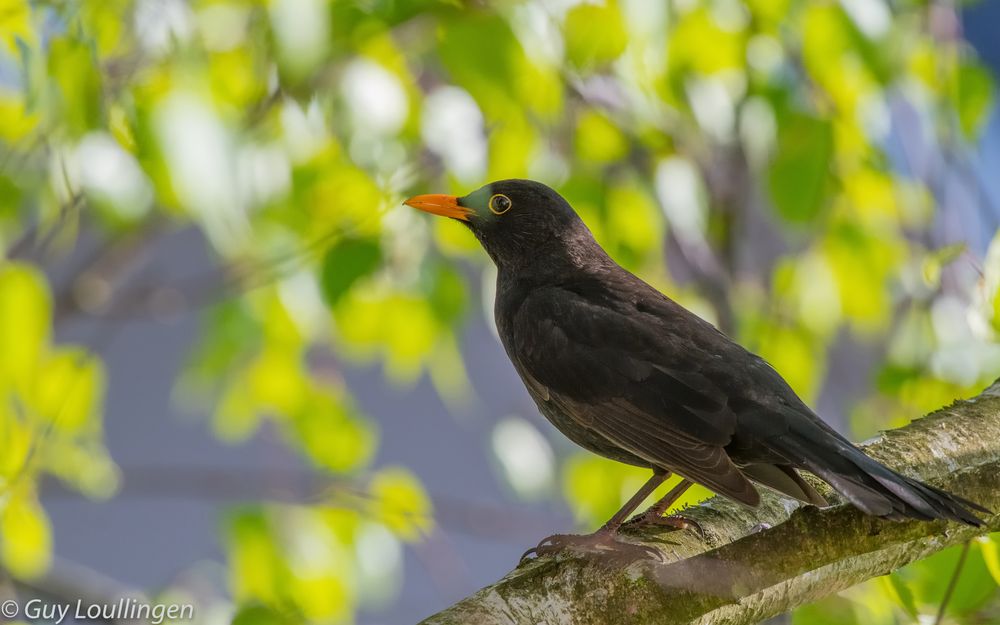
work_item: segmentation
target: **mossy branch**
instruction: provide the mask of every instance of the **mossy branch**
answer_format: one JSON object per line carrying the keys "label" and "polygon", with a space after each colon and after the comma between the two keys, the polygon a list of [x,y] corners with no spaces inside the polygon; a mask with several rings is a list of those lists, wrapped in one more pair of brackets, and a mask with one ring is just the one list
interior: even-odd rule
{"label": "mossy branch", "polygon": [[[866,516],[847,504],[823,509],[798,505],[768,491],[760,507],[754,510],[718,497],[685,511],[685,516],[698,521],[706,534],[703,539],[688,531],[664,533],[654,530],[629,536],[627,540],[655,547],[662,554],[663,562],[645,560],[618,567],[578,554],[564,553],[555,558],[540,558],[517,568],[501,580],[424,621],[423,625],[655,624],[716,625],[748,625],[889,572],[970,538],[1000,529],[1000,514],[987,518],[988,529],[943,522],[892,522]],[[886,432],[863,447],[869,454],[901,472],[929,482],[995,510],[1000,510],[1000,384],[999,380],[977,397],[944,408],[897,430]],[[837,497],[827,488],[820,491],[833,502]]]}

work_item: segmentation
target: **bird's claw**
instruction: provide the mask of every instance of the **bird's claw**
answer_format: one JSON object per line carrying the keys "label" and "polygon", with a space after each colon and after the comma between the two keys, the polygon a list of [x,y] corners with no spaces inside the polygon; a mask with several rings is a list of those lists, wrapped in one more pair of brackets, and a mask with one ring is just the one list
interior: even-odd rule
{"label": "bird's claw", "polygon": [[573,550],[617,564],[625,564],[644,559],[661,560],[662,556],[658,550],[650,546],[621,541],[614,533],[607,531],[599,531],[594,533],[582,535],[566,534],[556,534],[545,538],[534,547],[526,551],[521,557],[519,564],[523,564],[532,554],[537,558],[556,555],[567,550]]}
{"label": "bird's claw", "polygon": [[572,537],[574,535],[554,534],[543,539],[535,546],[524,552],[518,563],[522,563],[532,555],[537,558],[556,554],[567,546],[559,539]]}
{"label": "bird's claw", "polygon": [[623,526],[629,528],[642,528],[646,527],[669,528],[673,530],[693,530],[701,539],[705,539],[706,535],[701,525],[696,521],[678,514],[666,516],[655,512],[639,514],[627,521]]}

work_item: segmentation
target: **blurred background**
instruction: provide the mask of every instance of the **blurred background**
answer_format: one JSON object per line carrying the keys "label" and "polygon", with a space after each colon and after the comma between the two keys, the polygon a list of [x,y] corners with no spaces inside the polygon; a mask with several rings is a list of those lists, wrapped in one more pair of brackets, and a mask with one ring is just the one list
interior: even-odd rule
{"label": "blurred background", "polygon": [[[503,353],[492,323],[493,268],[462,226],[399,206],[408,194],[468,191],[492,179],[527,176],[553,185],[569,199],[615,259],[769,360],[825,419],[858,441],[980,391],[1000,374],[1000,174],[1000,116],[996,111],[1000,1],[756,0],[421,2],[414,0],[0,0],[0,419],[0,595],[118,600],[125,592],[196,605],[196,622],[413,624],[504,575],[526,549],[550,533],[594,529],[645,480],[646,474],[578,451],[539,417]],[[1000,537],[946,552],[775,620],[799,624],[1000,623]]]}

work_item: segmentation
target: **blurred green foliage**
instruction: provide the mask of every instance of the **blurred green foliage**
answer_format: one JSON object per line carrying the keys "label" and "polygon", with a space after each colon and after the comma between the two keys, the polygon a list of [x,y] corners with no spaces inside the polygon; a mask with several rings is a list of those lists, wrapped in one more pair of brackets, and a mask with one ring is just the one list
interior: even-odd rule
{"label": "blurred green foliage", "polygon": [[[459,341],[461,321],[483,301],[455,266],[486,267],[476,243],[459,225],[397,208],[409,191],[466,191],[492,178],[533,177],[553,184],[569,199],[615,258],[769,359],[808,402],[838,384],[828,367],[833,348],[847,342],[879,355],[871,391],[850,401],[851,425],[860,438],[975,392],[1000,373],[1000,242],[993,242],[980,278],[969,272],[964,245],[939,237],[940,173],[916,164],[932,160],[959,168],[994,104],[993,78],[949,25],[958,19],[951,4],[904,1],[709,0],[486,3],[324,0],[0,0],[0,246],[7,254],[0,270],[0,523],[3,566],[19,578],[44,572],[53,545],[37,496],[39,481],[47,473],[91,497],[113,496],[118,472],[102,445],[101,401],[106,381],[99,359],[83,347],[52,344],[52,326],[74,316],[163,315],[182,307],[205,309],[202,339],[179,383],[180,396],[209,412],[218,437],[240,442],[268,421],[320,473],[357,485],[313,505],[252,505],[230,514],[225,530],[238,623],[347,622],[363,602],[389,599],[399,572],[399,542],[419,540],[431,530],[432,504],[418,480],[404,468],[372,466],[378,429],[355,405],[338,369],[341,363],[380,362],[389,380],[407,385],[426,373],[452,406],[470,398]],[[797,612],[796,623],[908,623],[935,611],[958,553],[953,550]],[[215,281],[135,291],[121,276],[128,251],[188,226],[200,229],[223,269]],[[562,491],[584,527],[605,519],[643,478],[642,472],[590,456],[573,454],[561,465]],[[948,612],[957,623],[997,617],[998,540],[975,542]],[[509,421],[493,446],[508,479],[529,475],[537,481],[514,492],[542,493],[552,450],[519,421]],[[44,273],[75,249],[81,231],[97,238],[103,250],[56,289]],[[894,152],[886,147],[899,132],[923,139]],[[909,110],[914,128],[894,128],[893,108]],[[513,459],[497,441],[514,441],[531,452]],[[708,496],[696,489],[685,504]]]}

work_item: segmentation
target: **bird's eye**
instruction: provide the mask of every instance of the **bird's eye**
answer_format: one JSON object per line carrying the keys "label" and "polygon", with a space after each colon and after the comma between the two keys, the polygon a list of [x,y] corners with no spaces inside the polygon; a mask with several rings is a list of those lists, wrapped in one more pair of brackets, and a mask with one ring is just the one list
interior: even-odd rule
{"label": "bird's eye", "polygon": [[489,201],[489,210],[495,214],[500,215],[508,211],[512,206],[511,200],[506,196],[502,194],[494,194]]}

